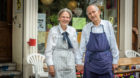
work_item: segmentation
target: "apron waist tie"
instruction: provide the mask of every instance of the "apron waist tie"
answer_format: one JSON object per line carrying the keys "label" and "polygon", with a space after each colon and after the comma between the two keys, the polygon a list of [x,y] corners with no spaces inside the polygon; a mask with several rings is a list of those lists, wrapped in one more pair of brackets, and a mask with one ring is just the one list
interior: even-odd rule
{"label": "apron waist tie", "polygon": [[95,51],[87,50],[88,52],[92,52],[93,54],[99,52],[103,52],[110,51],[110,49],[106,49],[108,50],[99,51]]}

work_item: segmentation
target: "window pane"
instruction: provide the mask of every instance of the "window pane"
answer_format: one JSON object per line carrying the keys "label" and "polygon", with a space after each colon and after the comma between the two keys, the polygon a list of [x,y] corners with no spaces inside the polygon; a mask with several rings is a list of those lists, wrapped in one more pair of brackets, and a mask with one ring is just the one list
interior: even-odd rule
{"label": "window pane", "polygon": [[[46,27],[45,26],[46,30],[47,31],[38,31],[39,35],[38,33],[38,40],[43,40],[39,42],[43,42],[42,43],[38,43],[39,45],[38,49],[41,50],[38,52],[44,52],[44,48],[45,47],[44,42],[46,44],[47,40],[47,34],[49,30],[52,26],[54,26],[58,24],[57,15],[58,11],[63,8],[69,8],[72,12],[73,16],[71,21],[70,24],[71,25],[76,28],[76,29],[78,33],[78,42],[80,42],[81,34],[81,33],[83,26],[85,26],[86,23],[90,22],[90,21],[87,16],[86,13],[86,9],[89,4],[94,4],[94,3],[98,5],[98,6],[101,10],[101,19],[107,20],[111,22],[114,29],[114,32],[117,39],[117,33],[118,29],[117,31],[118,26],[117,22],[118,16],[117,12],[118,12],[117,6],[118,4],[117,5],[118,0],[49,0],[44,3],[40,2],[43,0],[38,0],[39,3],[38,12],[40,15],[41,13],[45,14],[46,18],[46,25],[45,23]],[[44,32],[47,32],[45,36],[44,33]],[[39,24],[42,21],[38,21]],[[42,39],[46,40],[46,41],[42,41],[44,40]],[[42,49],[42,46],[44,46],[44,47]],[[43,35],[40,34],[42,33]],[[42,25],[41,23],[40,25]],[[38,30],[40,30],[39,28]],[[43,37],[40,37],[41,36]],[[40,47],[41,46],[41,49]]]}
{"label": "window pane", "polygon": [[114,32],[117,39],[117,18],[118,20],[117,13],[117,0],[104,0],[104,5],[105,3],[104,7],[104,11],[103,9],[104,14],[104,18],[105,20],[109,20],[112,24],[114,29]]}
{"label": "window pane", "polygon": [[0,0],[0,21],[6,21],[7,19],[7,0]]}

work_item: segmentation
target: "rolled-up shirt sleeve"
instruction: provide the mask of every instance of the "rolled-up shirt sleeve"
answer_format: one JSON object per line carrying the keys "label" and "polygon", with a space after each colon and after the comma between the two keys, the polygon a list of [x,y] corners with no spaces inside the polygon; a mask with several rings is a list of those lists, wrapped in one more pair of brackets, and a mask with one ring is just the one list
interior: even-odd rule
{"label": "rolled-up shirt sleeve", "polygon": [[48,37],[46,50],[45,48],[45,52],[46,62],[48,65],[53,65],[52,55],[54,47],[53,44],[54,44],[53,35],[53,31],[52,28],[49,32]]}
{"label": "rolled-up shirt sleeve", "polygon": [[110,37],[111,35],[110,40],[110,49],[112,53],[113,59],[113,64],[118,64],[119,54],[118,46],[117,45],[115,36],[114,31],[114,30],[111,23],[109,23],[110,33],[111,34]]}

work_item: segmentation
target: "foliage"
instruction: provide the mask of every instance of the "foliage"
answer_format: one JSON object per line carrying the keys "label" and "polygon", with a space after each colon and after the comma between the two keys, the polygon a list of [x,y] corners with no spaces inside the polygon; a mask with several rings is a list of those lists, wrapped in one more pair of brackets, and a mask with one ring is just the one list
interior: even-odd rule
{"label": "foliage", "polygon": [[58,18],[56,14],[54,14],[48,17],[49,20],[50,18],[50,24],[55,25],[59,24],[58,23]]}

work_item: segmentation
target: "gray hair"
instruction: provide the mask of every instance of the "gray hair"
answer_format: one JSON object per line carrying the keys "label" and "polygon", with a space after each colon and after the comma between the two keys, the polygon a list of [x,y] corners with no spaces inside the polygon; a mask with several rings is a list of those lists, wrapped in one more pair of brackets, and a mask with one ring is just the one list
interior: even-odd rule
{"label": "gray hair", "polygon": [[58,17],[60,17],[60,15],[64,12],[68,12],[70,16],[70,18],[72,18],[72,14],[71,10],[68,9],[68,8],[65,8],[61,9],[58,13]]}
{"label": "gray hair", "polygon": [[94,6],[96,9],[97,12],[99,9],[98,5],[96,4],[90,4],[86,9],[86,13],[88,16],[87,9],[89,6]]}

